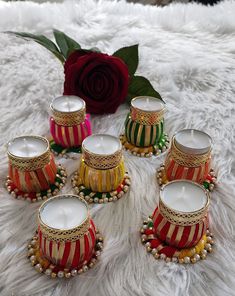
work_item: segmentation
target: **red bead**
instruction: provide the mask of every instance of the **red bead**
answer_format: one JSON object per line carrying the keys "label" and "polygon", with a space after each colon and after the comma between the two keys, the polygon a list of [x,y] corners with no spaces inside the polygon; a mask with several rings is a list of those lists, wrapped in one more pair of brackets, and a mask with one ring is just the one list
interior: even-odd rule
{"label": "red bead", "polygon": [[161,242],[157,239],[154,239],[150,241],[151,246],[152,250],[153,248],[157,248]]}
{"label": "red bead", "polygon": [[148,229],[146,229],[145,232],[146,235],[149,235],[154,234],[154,230]]}

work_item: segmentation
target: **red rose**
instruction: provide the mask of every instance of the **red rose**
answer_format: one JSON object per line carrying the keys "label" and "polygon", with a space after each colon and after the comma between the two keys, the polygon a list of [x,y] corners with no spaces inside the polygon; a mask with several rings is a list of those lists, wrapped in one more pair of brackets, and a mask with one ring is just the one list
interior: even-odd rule
{"label": "red rose", "polygon": [[100,53],[82,50],[79,50],[72,53],[65,62],[64,69],[65,74],[64,91],[64,95],[76,95],[85,100],[88,113],[100,114],[105,113],[114,113],[120,104],[124,102],[128,91],[128,82],[129,78],[127,65],[119,58]]}

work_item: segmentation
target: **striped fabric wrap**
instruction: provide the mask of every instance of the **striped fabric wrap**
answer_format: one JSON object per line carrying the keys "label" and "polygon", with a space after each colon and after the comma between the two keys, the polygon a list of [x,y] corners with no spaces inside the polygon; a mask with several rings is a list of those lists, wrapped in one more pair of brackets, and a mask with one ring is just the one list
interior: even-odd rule
{"label": "striped fabric wrap", "polygon": [[183,166],[177,163],[177,161],[172,157],[171,152],[170,150],[167,156],[166,155],[165,164],[165,168],[166,176],[169,181],[180,179],[186,179],[199,183],[203,183],[209,172],[211,167],[211,158],[208,159],[205,163],[200,166],[196,167],[189,167]]}
{"label": "striped fabric wrap", "polygon": [[196,224],[189,226],[180,226],[172,223],[167,220],[160,212],[158,206],[153,213],[153,221],[156,234],[161,241],[165,242],[169,245],[179,248],[189,248],[195,246],[199,242],[204,234],[205,236],[208,225],[208,221],[207,216],[200,222]]}
{"label": "striped fabric wrap", "polygon": [[49,189],[50,185],[55,183],[56,174],[57,172],[57,168],[54,159],[54,157],[51,153],[50,158],[50,162],[44,166],[38,169],[30,171],[21,170],[13,166],[10,160],[9,161],[9,176],[14,184],[18,189],[19,190],[26,193],[37,192],[38,192]]}
{"label": "striped fabric wrap", "polygon": [[160,141],[163,135],[164,129],[163,131],[164,125],[164,119],[161,120],[159,124],[155,125],[144,125],[132,120],[130,114],[128,114],[125,123],[125,135],[128,141],[129,142],[134,145],[138,147],[147,147],[153,145],[157,145]]}
{"label": "striped fabric wrap", "polygon": [[58,125],[53,118],[52,116],[50,119],[50,131],[55,143],[63,147],[67,148],[72,147],[76,147],[81,146],[83,140],[92,133],[91,129],[90,116],[91,115],[87,114],[86,115],[84,122],[80,123],[79,125],[67,126]]}
{"label": "striped fabric wrap", "polygon": [[82,267],[83,263],[88,262],[91,258],[94,252],[94,248],[96,240],[96,231],[95,226],[92,220],[90,220],[90,226],[87,232],[81,237],[75,241],[57,241],[44,237],[39,225],[38,229],[39,241],[40,250],[45,257],[57,266],[70,269]]}
{"label": "striped fabric wrap", "polygon": [[104,170],[92,168],[85,163],[84,159],[81,160],[79,170],[79,175],[81,183],[87,188],[92,190],[94,192],[109,192],[117,189],[118,187],[122,182],[124,178],[125,172],[124,159],[123,161],[123,157],[119,165],[113,168]]}

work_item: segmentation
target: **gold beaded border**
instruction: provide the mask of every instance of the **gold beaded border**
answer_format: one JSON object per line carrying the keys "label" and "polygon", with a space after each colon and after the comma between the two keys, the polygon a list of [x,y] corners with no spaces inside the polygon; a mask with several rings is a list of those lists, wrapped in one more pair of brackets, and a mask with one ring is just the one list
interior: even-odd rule
{"label": "gold beaded border", "polygon": [[96,230],[96,241],[93,255],[89,262],[84,262],[83,266],[78,269],[78,268],[69,269],[63,268],[58,267],[45,258],[41,258],[39,247],[38,236],[37,232],[33,237],[28,245],[28,250],[27,257],[34,268],[38,272],[46,275],[50,278],[64,278],[68,279],[75,276],[83,273],[94,267],[97,263],[101,254],[103,250],[103,238],[100,234],[98,230]]}
{"label": "gold beaded border", "polygon": [[[131,184],[131,181],[129,176],[127,172],[125,174],[124,178],[122,182],[117,189],[117,190],[109,192],[99,193],[101,192],[94,192],[88,189],[82,184],[78,183],[79,178],[79,174],[76,172],[73,177],[71,181],[72,182],[72,186],[76,194],[87,201],[89,203],[97,203],[101,204],[110,202],[114,202],[124,196],[124,194],[128,192]],[[89,193],[90,194],[85,194],[84,191],[88,191]],[[97,197],[100,196],[102,197]]]}
{"label": "gold beaded border", "polygon": [[120,137],[119,137],[124,149],[128,151],[135,156],[148,158],[154,156],[158,156],[163,153],[168,149],[169,145],[169,139],[167,134],[164,134],[163,139],[164,139],[164,143],[160,145],[154,145],[147,147],[138,147],[128,142],[126,136],[122,134]]}
{"label": "gold beaded border", "polygon": [[[204,244],[202,249],[198,252],[194,251],[195,247],[190,248],[180,249],[173,247],[177,252],[177,256],[168,257],[161,251],[165,247],[169,247],[169,245],[162,241],[160,245],[156,248],[151,248],[151,241],[155,239],[161,240],[154,234],[145,234],[146,230],[152,230],[154,233],[152,216],[150,215],[148,219],[144,221],[141,229],[140,230],[141,243],[145,246],[147,252],[152,254],[155,259],[162,259],[167,263],[169,262],[183,264],[190,264],[190,263],[194,264],[201,260],[206,260],[207,254],[212,252],[214,243],[213,235],[208,229],[206,233],[206,241]],[[194,253],[190,256],[185,256],[182,258],[182,254],[188,253]],[[200,242],[202,245],[202,238]]]}
{"label": "gold beaded border", "polygon": [[[50,184],[56,186],[56,188],[52,190],[52,189],[45,190],[40,192],[27,193],[19,191],[19,190],[14,184],[9,176],[7,176],[5,185],[7,190],[9,194],[16,199],[21,200],[26,200],[33,203],[39,201],[45,200],[52,197],[53,196],[57,195],[59,192],[64,186],[66,182],[67,178],[67,174],[66,170],[63,166],[59,164],[58,167],[57,171],[56,178],[59,178],[61,182],[55,182],[55,184]],[[30,197],[31,194],[35,195],[33,196],[35,197]],[[14,189],[12,188],[12,184],[14,185]]]}
{"label": "gold beaded border", "polygon": [[[215,172],[213,168],[212,168],[209,173],[205,180],[203,181],[202,185],[207,191],[212,192],[214,189],[217,183],[217,177]],[[165,170],[165,165],[163,164],[161,164],[159,168],[156,171],[156,176],[158,184],[160,187],[168,183],[169,181],[167,178]]]}

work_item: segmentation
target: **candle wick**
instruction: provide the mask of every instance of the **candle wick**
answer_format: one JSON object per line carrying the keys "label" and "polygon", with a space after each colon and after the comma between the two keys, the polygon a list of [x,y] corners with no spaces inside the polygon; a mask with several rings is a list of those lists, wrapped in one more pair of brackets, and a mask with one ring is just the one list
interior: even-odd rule
{"label": "candle wick", "polygon": [[64,208],[62,208],[62,212],[64,217],[64,227],[67,228],[68,224],[66,212],[65,212]]}
{"label": "candle wick", "polygon": [[70,103],[67,97],[66,98],[66,102],[68,107],[68,111],[72,110],[70,108]]}
{"label": "candle wick", "polygon": [[29,155],[29,150],[28,143],[26,138],[23,138],[24,145],[24,149],[25,149],[27,155]]}

